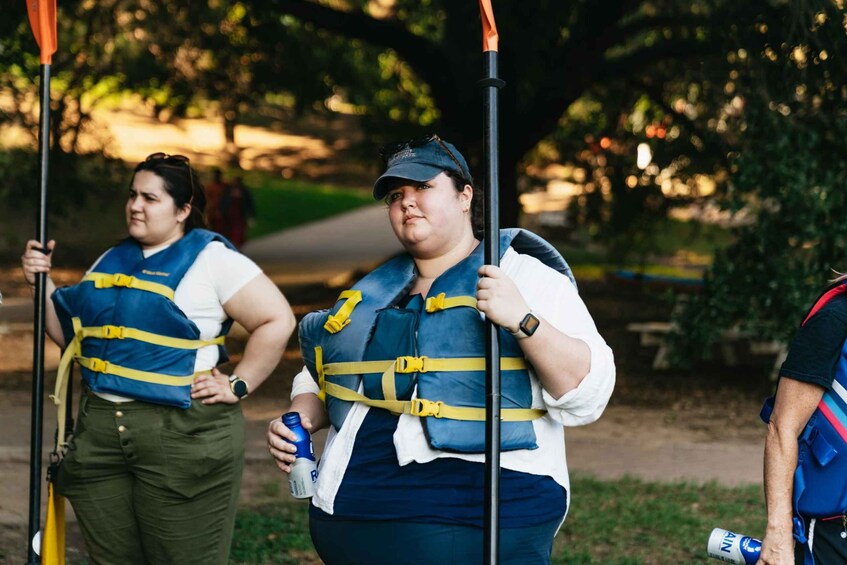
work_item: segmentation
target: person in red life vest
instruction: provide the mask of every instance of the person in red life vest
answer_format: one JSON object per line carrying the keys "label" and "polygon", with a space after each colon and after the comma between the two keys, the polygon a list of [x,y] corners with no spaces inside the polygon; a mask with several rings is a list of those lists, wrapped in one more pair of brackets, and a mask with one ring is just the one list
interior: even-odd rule
{"label": "person in red life vest", "polygon": [[[373,271],[341,295],[334,308],[306,315],[298,331],[306,367],[294,380],[291,410],[299,412],[303,427],[312,432],[330,425],[310,509],[310,534],[325,564],[481,563],[483,546],[485,421],[485,316],[499,326],[502,359],[501,562],[526,565],[549,563],[554,536],[564,519],[570,498],[563,426],[587,424],[601,416],[613,390],[615,375],[613,356],[579,296],[568,265],[548,242],[524,230],[510,229],[500,232],[501,267],[483,266],[481,203],[465,159],[454,146],[433,135],[385,148],[386,170],[374,185],[374,197],[385,201],[392,230],[407,251]],[[282,471],[290,472],[294,458],[293,433],[278,419],[269,424],[268,449]]]}
{"label": "person in red life vest", "polygon": [[[66,452],[54,482],[56,491],[70,500],[82,530],[91,561],[98,564],[172,563],[206,565],[227,563],[243,468],[244,426],[240,401],[262,384],[278,363],[296,322],[285,298],[259,267],[217,234],[203,229],[205,196],[187,157],[156,152],[135,167],[125,208],[128,237],[102,254],[77,285],[57,289],[47,277],[47,335],[64,350],[54,399],[64,399],[72,361],[80,365],[84,383],[75,430],[68,443],[61,427],[58,436]],[[50,273],[54,240],[43,250],[36,241],[28,241],[21,261],[27,282],[34,285],[38,273]],[[227,359],[223,340],[234,320],[250,333],[243,355],[230,375],[222,373],[216,366]]]}
{"label": "person in red life vest", "polygon": [[765,403],[761,416],[768,426],[765,448],[764,484],[767,508],[767,522],[759,563],[770,565],[847,563],[847,429],[847,291],[847,277],[841,277],[819,297],[793,338],[787,357],[780,370],[776,395]]}
{"label": "person in red life vest", "polygon": [[246,242],[248,228],[251,220],[255,215],[256,211],[252,193],[244,186],[242,177],[235,177],[229,185],[225,187],[220,198],[220,213],[222,221],[222,232],[238,249]]}

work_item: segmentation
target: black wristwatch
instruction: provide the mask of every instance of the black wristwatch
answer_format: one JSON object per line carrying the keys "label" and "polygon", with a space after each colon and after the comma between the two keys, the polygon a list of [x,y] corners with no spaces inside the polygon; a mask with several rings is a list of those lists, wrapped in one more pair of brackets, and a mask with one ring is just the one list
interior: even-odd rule
{"label": "black wristwatch", "polygon": [[532,312],[528,312],[519,324],[517,331],[510,333],[517,338],[522,339],[532,336],[538,328],[540,324],[540,320]]}
{"label": "black wristwatch", "polygon": [[247,382],[241,379],[234,374],[229,377],[230,386],[231,390],[236,397],[240,400],[248,396],[248,386]]}

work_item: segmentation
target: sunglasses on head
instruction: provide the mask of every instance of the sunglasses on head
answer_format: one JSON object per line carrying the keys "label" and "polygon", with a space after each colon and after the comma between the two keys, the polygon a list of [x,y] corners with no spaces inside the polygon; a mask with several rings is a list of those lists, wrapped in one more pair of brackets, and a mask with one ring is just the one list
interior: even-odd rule
{"label": "sunglasses on head", "polygon": [[164,161],[166,165],[185,165],[189,172],[191,195],[188,204],[193,203],[195,192],[195,185],[193,177],[193,171],[190,163],[190,159],[186,156],[178,154],[169,154],[162,152],[157,152],[149,155],[145,158],[144,162],[160,161]]}
{"label": "sunglasses on head", "polygon": [[187,156],[176,154],[169,154],[162,152],[157,152],[149,155],[145,158],[145,162],[160,160],[171,160],[180,163],[190,164],[190,160]]}
{"label": "sunglasses on head", "polygon": [[465,167],[463,167],[458,159],[442,139],[436,134],[432,133],[425,136],[395,143],[386,144],[380,150],[380,156],[386,166],[390,158],[405,149],[421,147],[434,141],[438,143],[443,150],[445,151],[457,167],[457,171],[461,176],[465,177]]}

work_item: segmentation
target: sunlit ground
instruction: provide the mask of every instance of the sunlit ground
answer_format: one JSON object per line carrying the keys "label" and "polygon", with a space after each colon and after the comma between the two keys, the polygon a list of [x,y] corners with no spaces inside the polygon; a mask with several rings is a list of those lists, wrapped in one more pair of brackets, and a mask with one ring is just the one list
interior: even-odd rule
{"label": "sunlit ground", "polygon": [[[226,157],[224,131],[221,119],[190,118],[164,122],[141,111],[103,109],[94,111],[94,125],[81,134],[78,149],[84,152],[105,148],[107,154],[130,162],[139,161],[154,152],[178,153],[189,156],[194,164],[202,167],[219,165]],[[235,135],[236,143],[239,148],[239,165],[242,170],[262,169],[279,171],[284,176],[294,176],[294,170],[305,162],[320,163],[331,159],[337,147],[331,147],[323,140],[312,136],[276,131],[266,128],[238,124]],[[28,145],[33,141],[29,133],[18,127],[2,128],[2,146]]]}

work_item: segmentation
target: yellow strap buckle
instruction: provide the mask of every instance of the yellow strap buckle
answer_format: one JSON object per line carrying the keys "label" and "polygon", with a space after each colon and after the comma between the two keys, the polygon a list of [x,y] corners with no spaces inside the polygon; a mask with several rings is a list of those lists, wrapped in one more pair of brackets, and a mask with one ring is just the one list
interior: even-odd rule
{"label": "yellow strap buckle", "polygon": [[108,325],[103,327],[103,334],[104,338],[109,339],[124,339],[124,327],[120,326],[114,326]]}
{"label": "yellow strap buckle", "polygon": [[123,287],[130,287],[133,283],[136,277],[126,275],[124,274],[118,273],[114,275],[112,282],[114,286]]}
{"label": "yellow strap buckle", "polygon": [[346,326],[351,321],[348,317],[341,318],[334,316],[329,316],[324,326],[327,331],[334,334],[338,332]]}
{"label": "yellow strap buckle", "polygon": [[107,373],[109,369],[109,362],[96,358],[91,358],[90,363],[88,368],[92,371],[102,373]]}
{"label": "yellow strap buckle", "polygon": [[441,293],[435,296],[427,298],[425,308],[426,312],[430,313],[438,311],[444,310],[445,306],[446,293]]}
{"label": "yellow strap buckle", "polygon": [[401,356],[396,359],[396,367],[395,371],[398,373],[412,373],[416,372],[423,373],[427,373],[426,361],[429,357],[423,356],[419,357],[409,356]]}
{"label": "yellow strap buckle", "polygon": [[433,417],[440,418],[441,409],[445,404],[441,401],[433,401],[417,398],[411,400],[410,414],[414,416],[423,417]]}
{"label": "yellow strap buckle", "polygon": [[461,307],[477,308],[477,302],[475,296],[458,296],[448,297],[442,292],[435,296],[426,299],[425,310],[428,314],[441,311],[452,308]]}
{"label": "yellow strap buckle", "polygon": [[324,329],[333,334],[338,332],[349,324],[351,314],[355,308],[362,300],[361,291],[347,290],[340,293],[339,300],[345,300],[343,305],[338,309],[335,315],[330,315],[324,325]]}

